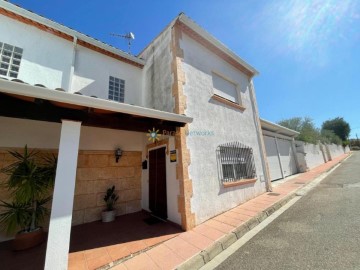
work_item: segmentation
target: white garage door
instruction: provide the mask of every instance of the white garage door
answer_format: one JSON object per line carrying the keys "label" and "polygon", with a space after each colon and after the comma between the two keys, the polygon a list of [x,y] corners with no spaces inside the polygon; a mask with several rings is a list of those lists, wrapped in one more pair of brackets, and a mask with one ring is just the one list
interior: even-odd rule
{"label": "white garage door", "polygon": [[266,151],[267,159],[269,167],[270,175],[271,180],[274,180],[282,178],[282,175],[279,161],[278,154],[274,137],[264,136],[264,140]]}
{"label": "white garage door", "polygon": [[291,146],[291,141],[286,140],[277,138],[277,141],[280,154],[281,162],[285,178],[286,177],[297,173],[297,169],[295,160],[293,150]]}

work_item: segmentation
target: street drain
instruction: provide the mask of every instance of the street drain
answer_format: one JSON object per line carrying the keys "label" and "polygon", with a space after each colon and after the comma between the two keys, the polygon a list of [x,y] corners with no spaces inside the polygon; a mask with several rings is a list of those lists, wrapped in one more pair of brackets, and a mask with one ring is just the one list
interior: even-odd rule
{"label": "street drain", "polygon": [[281,194],[272,192],[270,193],[269,193],[266,195],[273,196],[278,196]]}

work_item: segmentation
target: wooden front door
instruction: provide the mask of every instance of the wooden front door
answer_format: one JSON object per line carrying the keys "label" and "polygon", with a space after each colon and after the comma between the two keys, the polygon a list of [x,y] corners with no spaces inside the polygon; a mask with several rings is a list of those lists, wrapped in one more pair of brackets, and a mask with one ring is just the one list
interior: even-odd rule
{"label": "wooden front door", "polygon": [[167,203],[166,180],[166,158],[165,147],[149,151],[149,207],[153,214],[163,219],[167,219]]}

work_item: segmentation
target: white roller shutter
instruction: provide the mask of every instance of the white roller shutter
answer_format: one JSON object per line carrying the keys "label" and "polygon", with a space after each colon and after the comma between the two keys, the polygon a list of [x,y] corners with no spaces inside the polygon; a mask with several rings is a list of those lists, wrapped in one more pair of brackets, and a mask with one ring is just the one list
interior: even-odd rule
{"label": "white roller shutter", "polygon": [[292,147],[291,146],[291,141],[283,139],[277,138],[279,153],[280,151],[280,155],[282,167],[284,174],[285,177],[295,174],[297,171],[296,163]]}
{"label": "white roller shutter", "polygon": [[266,151],[267,158],[270,174],[271,181],[272,180],[274,180],[282,178],[282,176],[280,164],[278,156],[278,154],[275,139],[274,137],[264,136],[264,140]]}

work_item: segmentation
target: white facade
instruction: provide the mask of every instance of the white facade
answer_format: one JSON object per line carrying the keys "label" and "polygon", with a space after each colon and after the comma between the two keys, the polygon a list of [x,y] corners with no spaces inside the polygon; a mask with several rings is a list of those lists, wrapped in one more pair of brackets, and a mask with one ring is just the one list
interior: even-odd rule
{"label": "white facade", "polygon": [[21,61],[18,79],[33,85],[36,84],[41,84],[51,89],[60,88],[68,89],[69,78],[72,60],[72,56],[73,44],[66,40],[16,20],[0,15],[0,42],[7,43],[11,45],[19,47],[23,49],[23,53]]}
{"label": "white facade", "polygon": [[[187,98],[187,105],[186,114],[194,118],[193,122],[189,126],[189,134],[187,138],[187,144],[190,151],[191,163],[189,167],[190,178],[193,182],[193,197],[191,201],[192,210],[196,215],[196,223],[198,224],[237,205],[265,192],[265,182],[257,133],[254,118],[254,109],[250,99],[250,78],[207,49],[183,33],[180,45],[184,53],[184,59],[182,67],[185,73],[184,93]],[[239,142],[253,149],[257,177],[257,181],[253,184],[233,187],[224,187],[219,179],[216,156],[216,150],[219,145],[229,142]],[[212,99],[214,89],[212,75],[215,72],[227,78],[238,86],[239,93],[242,106],[246,108],[243,112]]]}
{"label": "white facade", "polygon": [[108,92],[109,76],[113,76],[125,80],[125,103],[142,106],[142,70],[139,68],[122,62],[118,60],[78,45],[76,49],[74,72],[72,83],[71,92],[80,92],[88,96],[94,95],[103,99],[108,99]]}
{"label": "white facade", "polygon": [[[19,73],[17,78],[32,85],[41,84],[50,89],[62,88],[66,91],[73,93],[80,92],[88,96],[96,96],[103,99],[108,99],[109,83],[109,76],[113,76],[125,80],[125,103],[142,106],[142,69],[77,44],[74,47],[74,42],[65,39],[39,29],[35,27],[4,16],[0,16],[0,42],[6,43],[23,49],[23,53],[21,61]],[[9,76],[8,79],[14,79]]]}
{"label": "white facade", "polygon": [[[266,191],[264,160],[262,154],[256,103],[250,92],[254,92],[252,84],[252,77],[234,66],[184,33],[180,41],[180,46],[184,53],[184,59],[180,68],[185,72],[184,94],[187,98],[186,115],[195,119],[189,126],[189,133],[186,140],[190,155],[189,174],[193,184],[193,196],[191,200],[191,211],[196,215],[196,225]],[[187,23],[197,31],[204,34],[199,26],[194,25],[188,18],[179,16],[140,54],[138,59],[145,59],[143,68],[108,56],[112,53],[102,53],[79,44],[87,39],[84,35],[43,19],[45,24],[65,32],[73,38],[67,39],[17,20],[0,15],[0,41],[22,48],[23,52],[18,79],[30,84],[42,84],[51,90],[60,87],[71,93],[79,92],[87,96],[96,96],[100,99],[108,99],[109,75],[125,80],[125,103],[137,105],[166,112],[174,112],[175,106],[173,92],[174,76],[173,27],[175,22],[180,19]],[[58,149],[62,124],[0,117],[2,129],[0,136],[0,147],[23,147],[26,143],[30,148],[47,149]],[[219,177],[216,156],[216,150],[219,145],[230,142],[238,142],[252,149],[256,171],[256,182],[249,184],[232,187],[224,187]],[[147,160],[147,138],[144,133],[81,126],[79,150],[112,150],[119,147],[126,151],[143,151],[143,160]],[[166,171],[168,219],[176,223],[181,224],[178,202],[180,187],[176,172],[176,162],[171,163],[167,154]],[[246,70],[254,75],[258,72],[209,35],[205,34],[206,38]],[[148,170],[142,170],[142,208],[149,211],[149,183]],[[225,96],[229,100],[240,104],[239,108],[235,108],[211,98],[214,94]],[[169,141],[169,150],[175,150],[175,139],[171,136],[165,136]]]}
{"label": "white facade", "polygon": [[[76,199],[85,194],[76,194],[76,185],[83,181],[90,181],[80,186],[87,187],[88,183],[97,181],[96,187],[115,182],[126,169],[121,168],[101,169],[95,174],[98,164],[88,162],[85,168],[81,162],[79,150],[91,151],[113,151],[119,147],[124,151],[136,151],[138,159],[128,175],[139,180],[136,191],[139,196],[128,201],[136,201],[137,205],[130,205],[132,212],[150,208],[149,168],[141,168],[140,155],[143,163],[149,162],[149,151],[166,145],[165,165],[166,173],[166,203],[168,219],[188,229],[265,192],[268,183],[256,102],[252,79],[257,71],[183,15],[175,19],[137,58],[124,53],[75,31],[4,2],[2,5],[26,19],[20,21],[0,14],[0,42],[24,49],[17,79],[26,83],[0,81],[0,95],[6,100],[13,104],[22,104],[32,109],[33,115],[25,115],[9,106],[7,111],[0,116],[0,149],[22,148],[26,144],[29,148],[58,150],[58,166],[54,189],[45,267],[49,269],[65,269],[67,264],[71,226],[97,220],[99,215],[95,211],[103,211],[103,207],[92,201],[95,218],[78,220],[76,205]],[[226,186],[219,174],[216,151],[221,144],[237,142],[251,149],[255,170],[244,177],[233,177],[236,185]],[[173,32],[176,23],[180,23],[188,24],[227,56],[221,57],[185,33],[181,34],[180,47],[183,52],[183,61],[178,64],[173,45],[178,41]],[[148,123],[156,123],[171,130],[187,125],[189,133],[185,137],[162,135],[160,145],[149,142],[146,132],[128,131],[146,127]],[[109,76],[125,80],[125,104],[105,101],[109,96]],[[182,88],[186,101],[185,112],[177,112],[178,101],[185,102],[181,93],[176,93],[175,73],[184,71],[185,76]],[[172,163],[169,153],[174,149],[182,157]],[[43,112],[51,113],[54,108],[54,117],[43,117]],[[62,193],[66,193],[67,203],[61,204]],[[184,182],[192,184],[192,192],[185,188]],[[190,222],[186,216],[190,212],[196,219]],[[222,102],[213,98],[215,94],[227,100]],[[94,189],[88,198],[97,198]],[[52,122],[23,119],[28,117]],[[187,169],[187,161],[189,152],[191,163]],[[47,88],[33,87],[37,83]],[[61,92],[55,88],[63,88],[67,93]],[[71,119],[83,119],[75,121],[67,119],[69,115]],[[76,91],[86,96],[77,96]],[[185,179],[188,170],[190,179]],[[232,106],[225,102],[234,102]],[[99,122],[105,119],[105,124]]]}
{"label": "white facade", "polygon": [[140,53],[139,57],[147,60],[143,70],[143,104],[147,107],[169,112],[173,112],[174,108],[174,100],[172,93],[173,76],[171,67],[173,59],[171,48],[171,28],[169,27],[162,32],[144,51]]}

